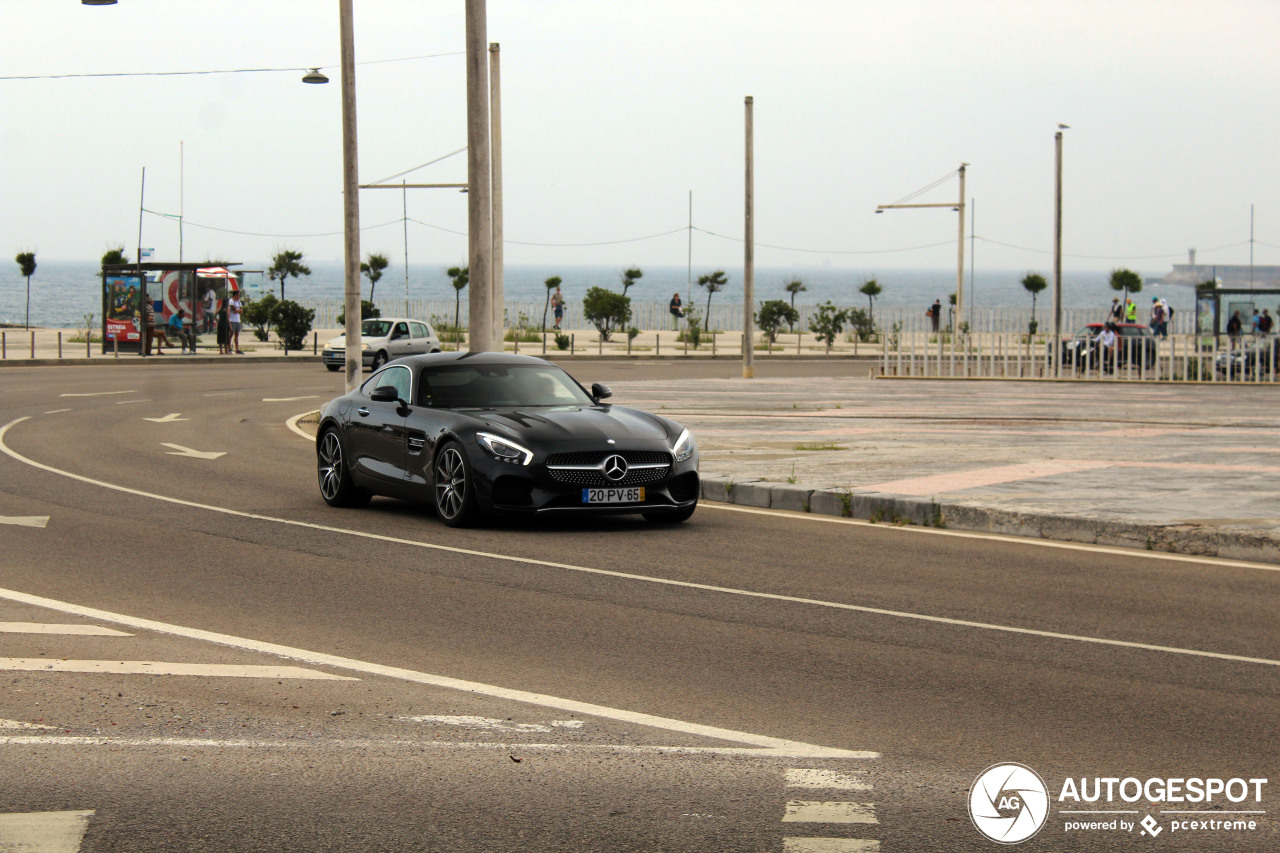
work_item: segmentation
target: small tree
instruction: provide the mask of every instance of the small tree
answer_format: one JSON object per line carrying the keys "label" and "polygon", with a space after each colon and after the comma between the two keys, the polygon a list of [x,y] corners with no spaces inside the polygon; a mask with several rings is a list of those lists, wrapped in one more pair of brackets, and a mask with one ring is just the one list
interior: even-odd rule
{"label": "small tree", "polygon": [[[790,295],[790,305],[793,310],[795,307],[795,300],[798,293],[807,291],[807,287],[802,280],[794,279],[785,284],[784,288]],[[794,323],[797,321],[791,321],[789,325],[792,332],[794,332]]]}
{"label": "small tree", "polygon": [[460,336],[460,294],[469,285],[469,266],[467,267],[453,267],[446,270],[455,291],[455,330]]}
{"label": "small tree", "polygon": [[305,308],[294,301],[279,301],[275,306],[272,315],[276,330],[281,339],[286,350],[297,350],[302,348],[315,316],[314,309]]}
{"label": "small tree", "polygon": [[269,331],[275,320],[277,308],[281,303],[273,293],[267,292],[259,300],[247,301],[242,312],[244,321],[248,325],[253,328],[256,339],[264,342],[269,339]]}
{"label": "small tree", "polygon": [[21,252],[17,254],[15,259],[20,268],[20,274],[26,278],[26,316],[25,327],[29,329],[30,289],[30,277],[33,275],[37,268],[36,256],[34,252]]}
{"label": "small tree", "polygon": [[[373,303],[376,284],[381,277],[383,272],[389,265],[388,259],[383,254],[373,253],[368,256],[367,262],[362,262],[360,266],[361,272],[367,276],[370,282],[370,293],[369,302]],[[367,316],[362,309],[362,316]]]}
{"label": "small tree", "polygon": [[[361,320],[377,318],[381,316],[381,312],[371,300],[361,300]],[[345,309],[337,315],[335,322],[340,327],[345,327]]]}
{"label": "small tree", "polygon": [[608,341],[614,330],[624,328],[631,318],[630,300],[627,296],[594,286],[588,289],[583,301],[585,318],[592,322],[604,341]]}
{"label": "small tree", "polygon": [[882,288],[875,279],[870,279],[860,287],[859,292],[867,296],[869,300],[869,315],[873,326],[874,324],[874,301],[882,292]]}
{"label": "small tree", "polygon": [[818,312],[816,316],[810,319],[809,328],[819,339],[824,342],[828,353],[837,336],[843,331],[844,325],[848,318],[848,311],[838,309],[828,300],[818,306]]}
{"label": "small tree", "polygon": [[1021,281],[1022,286],[1032,295],[1033,303],[1031,319],[1029,326],[1029,334],[1034,335],[1039,327],[1035,317],[1036,311],[1036,302],[1038,294],[1046,289],[1048,284],[1045,278],[1041,275],[1034,273],[1028,273]]}
{"label": "small tree", "polygon": [[621,281],[623,288],[622,294],[625,296],[629,287],[634,286],[639,279],[643,277],[643,273],[641,269],[637,268],[630,268],[625,270],[621,274]]}
{"label": "small tree", "polygon": [[128,263],[127,256],[122,246],[119,246],[108,249],[101,258],[101,265],[105,266],[110,265],[118,265]]}
{"label": "small tree", "polygon": [[1109,281],[1112,291],[1123,291],[1126,308],[1130,294],[1135,294],[1141,291],[1143,283],[1141,277],[1134,271],[1123,268],[1112,270]]}
{"label": "small tree", "polygon": [[707,328],[711,330],[710,307],[712,297],[715,293],[724,289],[728,282],[724,270],[717,270],[712,273],[698,277],[698,285],[706,289],[708,294],[706,313],[704,319]]}
{"label": "small tree", "polygon": [[863,343],[870,342],[876,334],[876,328],[867,311],[860,308],[849,308],[846,319],[858,341]]}
{"label": "small tree", "polygon": [[542,320],[542,328],[544,332],[547,327],[547,317],[551,296],[553,291],[562,284],[562,279],[558,276],[553,276],[544,280],[544,285],[546,289],[546,300],[544,306],[544,312]]}
{"label": "small tree", "polygon": [[770,300],[762,303],[759,311],[755,316],[756,323],[771,344],[775,342],[782,325],[786,323],[793,327],[795,323],[799,318],[798,311],[783,300]]}
{"label": "small tree", "polygon": [[312,275],[309,267],[302,263],[304,257],[302,252],[289,250],[284,250],[275,255],[271,266],[268,271],[268,278],[273,281],[279,280],[281,287],[280,300],[285,300],[285,284],[288,277],[297,277]]}

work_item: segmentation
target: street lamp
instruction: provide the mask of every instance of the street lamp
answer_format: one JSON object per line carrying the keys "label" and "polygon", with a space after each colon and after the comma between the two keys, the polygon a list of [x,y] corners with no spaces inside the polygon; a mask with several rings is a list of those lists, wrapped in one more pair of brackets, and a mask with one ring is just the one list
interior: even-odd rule
{"label": "street lamp", "polygon": [[329,82],[329,78],[320,71],[319,68],[311,68],[307,74],[302,79],[302,83],[313,84],[325,84]]}
{"label": "street lamp", "polygon": [[916,208],[947,208],[958,212],[959,229],[956,298],[957,327],[963,326],[965,320],[964,275],[965,203],[965,186],[967,163],[961,163],[958,170],[960,188],[958,204],[942,203],[925,203],[917,204],[897,203],[877,206],[876,213],[881,213],[889,209]]}

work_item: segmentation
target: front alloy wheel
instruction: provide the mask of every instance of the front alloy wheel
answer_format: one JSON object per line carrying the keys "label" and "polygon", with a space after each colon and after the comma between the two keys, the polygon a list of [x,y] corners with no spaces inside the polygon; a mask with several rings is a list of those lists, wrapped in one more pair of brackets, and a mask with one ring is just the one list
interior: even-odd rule
{"label": "front alloy wheel", "polygon": [[351,479],[345,460],[341,443],[336,430],[331,428],[324,433],[317,447],[317,471],[320,490],[323,498],[330,506],[341,507],[358,506],[368,503],[370,497],[369,493],[355,486]]}
{"label": "front alloy wheel", "polygon": [[448,442],[439,453],[434,464],[434,490],[436,509],[442,521],[449,527],[463,527],[470,523],[474,515],[474,498],[471,471],[462,447],[455,442]]}

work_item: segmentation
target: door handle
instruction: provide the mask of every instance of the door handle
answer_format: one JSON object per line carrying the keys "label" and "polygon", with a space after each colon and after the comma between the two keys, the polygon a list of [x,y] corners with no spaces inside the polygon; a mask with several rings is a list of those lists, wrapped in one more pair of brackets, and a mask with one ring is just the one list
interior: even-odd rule
{"label": "door handle", "polygon": [[367,417],[370,413],[370,409],[362,407],[357,410],[358,414],[363,417]]}

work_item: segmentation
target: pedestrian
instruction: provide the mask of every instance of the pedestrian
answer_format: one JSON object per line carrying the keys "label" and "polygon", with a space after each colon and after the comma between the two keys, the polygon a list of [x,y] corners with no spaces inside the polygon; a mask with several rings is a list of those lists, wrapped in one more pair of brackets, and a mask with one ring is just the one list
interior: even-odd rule
{"label": "pedestrian", "polygon": [[185,324],[186,317],[184,309],[179,309],[178,313],[172,314],[168,323],[169,330],[181,345],[181,354],[187,354],[188,348],[193,355],[195,350],[194,343],[194,333],[189,338]]}
{"label": "pedestrian", "polygon": [[164,355],[162,345],[172,345],[166,333],[165,326],[157,324],[153,305],[151,300],[146,300],[144,312],[145,320],[145,327],[147,331],[146,354],[151,356],[151,347],[154,342],[157,355]]}
{"label": "pedestrian", "polygon": [[679,330],[679,320],[684,317],[684,311],[680,295],[677,291],[669,302],[669,311],[672,317],[672,326],[673,330]]}
{"label": "pedestrian", "polygon": [[1150,320],[1149,325],[1151,329],[1153,337],[1160,337],[1165,323],[1165,310],[1158,297],[1153,296],[1152,299]]}
{"label": "pedestrian", "polygon": [[935,333],[939,331],[940,323],[941,308],[940,299],[935,299],[933,305],[925,312],[930,318],[932,331]]}
{"label": "pedestrian", "polygon": [[1260,322],[1260,326],[1264,335],[1270,335],[1273,330],[1273,318],[1270,314],[1268,309],[1263,309],[1262,313],[1262,317]]}
{"label": "pedestrian", "polygon": [[228,307],[224,304],[218,308],[216,316],[216,331],[219,354],[229,354],[230,350],[230,326],[228,316]]}
{"label": "pedestrian", "polygon": [[243,304],[239,290],[232,290],[228,302],[228,316],[229,328],[228,351],[233,351],[237,354],[245,354],[240,348],[239,335],[241,328],[241,319]]}
{"label": "pedestrian", "polygon": [[213,287],[209,287],[205,292],[203,296],[203,306],[202,328],[205,333],[216,331],[216,314],[218,301],[216,292]]}
{"label": "pedestrian", "polygon": [[1099,362],[1101,367],[1107,372],[1111,372],[1115,356],[1117,340],[1117,325],[1109,321],[1097,338]]}
{"label": "pedestrian", "polygon": [[1251,334],[1255,341],[1261,340],[1264,335],[1262,328],[1262,315],[1258,309],[1254,309],[1253,315],[1251,319]]}
{"label": "pedestrian", "polygon": [[560,286],[557,286],[551,298],[551,303],[554,313],[554,320],[553,329],[559,331],[564,313],[565,299],[561,291]]}
{"label": "pedestrian", "polygon": [[1227,323],[1226,330],[1229,340],[1229,346],[1231,350],[1236,349],[1239,344],[1242,332],[1243,324],[1239,311],[1237,309]]}
{"label": "pedestrian", "polygon": [[1115,323],[1119,323],[1123,321],[1123,308],[1118,297],[1112,299],[1112,303],[1108,317],[1108,322]]}
{"label": "pedestrian", "polygon": [[1160,331],[1160,337],[1167,339],[1169,326],[1172,321],[1173,313],[1173,309],[1168,303],[1166,299],[1162,298],[1158,301],[1162,311],[1162,319]]}
{"label": "pedestrian", "polygon": [[1136,304],[1130,299],[1126,299],[1125,309],[1125,322],[1130,323],[1137,323],[1137,311]]}

